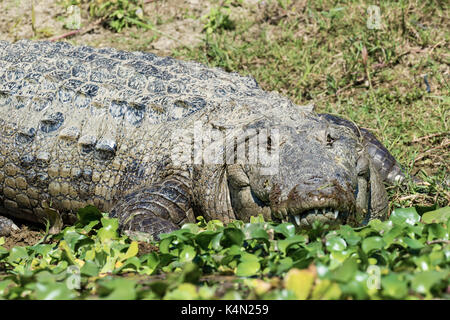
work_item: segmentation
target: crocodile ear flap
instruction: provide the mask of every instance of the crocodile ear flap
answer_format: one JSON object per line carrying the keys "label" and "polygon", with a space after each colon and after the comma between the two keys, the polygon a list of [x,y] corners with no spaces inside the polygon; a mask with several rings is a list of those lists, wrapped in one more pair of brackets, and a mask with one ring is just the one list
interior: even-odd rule
{"label": "crocodile ear flap", "polygon": [[388,208],[388,198],[386,190],[384,186],[383,180],[380,174],[374,165],[372,161],[369,162],[370,176],[370,220],[375,219],[385,220],[387,218]]}

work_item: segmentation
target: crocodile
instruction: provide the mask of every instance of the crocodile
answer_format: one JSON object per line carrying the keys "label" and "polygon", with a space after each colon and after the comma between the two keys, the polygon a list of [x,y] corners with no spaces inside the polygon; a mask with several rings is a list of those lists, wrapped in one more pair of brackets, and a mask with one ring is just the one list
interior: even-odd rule
{"label": "crocodile", "polygon": [[373,134],[350,121],[334,115],[317,113],[312,106],[300,106],[278,93],[263,90],[251,76],[244,76],[190,61],[183,61],[170,57],[161,57],[149,52],[131,52],[108,48],[95,48],[60,42],[21,40],[14,43],[0,41],[0,217],[0,234],[7,234],[16,227],[7,217],[38,223],[46,222],[49,208],[58,211],[64,221],[72,222],[78,209],[92,205],[118,219],[121,232],[142,232],[156,238],[202,216],[208,220],[217,219],[226,223],[236,219],[249,221],[250,217],[260,215],[269,220],[291,222],[299,229],[310,228],[315,221],[332,226],[343,224],[362,225],[375,218],[385,219],[388,209],[385,183],[394,183],[405,179],[401,166]]}

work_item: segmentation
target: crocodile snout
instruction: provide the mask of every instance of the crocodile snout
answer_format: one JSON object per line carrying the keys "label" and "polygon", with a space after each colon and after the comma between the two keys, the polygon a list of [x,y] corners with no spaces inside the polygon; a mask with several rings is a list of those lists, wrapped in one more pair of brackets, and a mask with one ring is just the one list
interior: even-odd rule
{"label": "crocodile snout", "polygon": [[346,223],[348,218],[353,215],[356,209],[356,203],[354,193],[354,189],[349,183],[344,187],[335,180],[329,181],[318,178],[314,178],[315,182],[321,182],[318,184],[313,184],[311,179],[306,180],[304,183],[298,184],[292,188],[285,199],[281,199],[279,190],[275,187],[272,190],[270,198],[271,211],[275,218],[294,223],[298,227],[303,228],[307,228],[311,226],[315,220],[333,225]]}

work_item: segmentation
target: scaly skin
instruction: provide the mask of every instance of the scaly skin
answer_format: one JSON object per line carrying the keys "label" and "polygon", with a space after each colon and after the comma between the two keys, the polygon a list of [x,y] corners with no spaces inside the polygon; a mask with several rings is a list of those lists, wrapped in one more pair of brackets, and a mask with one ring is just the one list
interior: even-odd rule
{"label": "scaly skin", "polygon": [[[198,215],[227,222],[233,219],[248,220],[251,215],[263,214],[267,218],[291,221],[301,228],[309,227],[315,220],[336,225],[343,223],[356,225],[374,218],[384,218],[387,212],[387,200],[383,180],[394,181],[403,177],[398,165],[389,153],[372,135],[360,134],[356,127],[337,117],[317,114],[308,107],[297,106],[285,97],[261,90],[254,79],[195,63],[160,57],[147,53],[76,47],[66,43],[35,42],[23,40],[13,44],[0,41],[0,214],[42,223],[47,217],[45,208],[52,207],[68,219],[80,208],[90,203],[120,219],[121,230],[141,231],[153,236],[176,229],[186,222],[193,222]],[[219,150],[249,149],[244,135],[261,134],[272,129],[278,130],[279,140],[271,136],[268,148],[279,155],[275,171],[268,174],[262,164],[228,159],[225,163],[180,161],[183,152],[192,148],[191,139],[195,138],[198,125],[203,130],[238,138],[235,144],[226,143],[225,149],[215,139],[203,141],[203,148],[217,146]],[[379,152],[370,152],[376,147]]]}

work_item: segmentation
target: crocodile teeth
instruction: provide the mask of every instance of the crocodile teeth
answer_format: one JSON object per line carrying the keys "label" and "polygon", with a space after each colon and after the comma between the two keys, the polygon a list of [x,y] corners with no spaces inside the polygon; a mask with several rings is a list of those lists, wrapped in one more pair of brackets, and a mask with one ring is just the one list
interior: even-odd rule
{"label": "crocodile teeth", "polygon": [[318,215],[318,209],[314,209],[315,214]]}
{"label": "crocodile teeth", "polygon": [[334,212],[334,218],[337,219],[339,214],[339,212],[340,211],[336,210]]}
{"label": "crocodile teeth", "polygon": [[281,210],[280,212],[279,210],[275,212],[275,217],[281,219],[283,219],[283,214],[282,216]]}
{"label": "crocodile teeth", "polygon": [[297,214],[296,216],[294,216],[296,224],[299,226],[300,226],[300,218]]}

